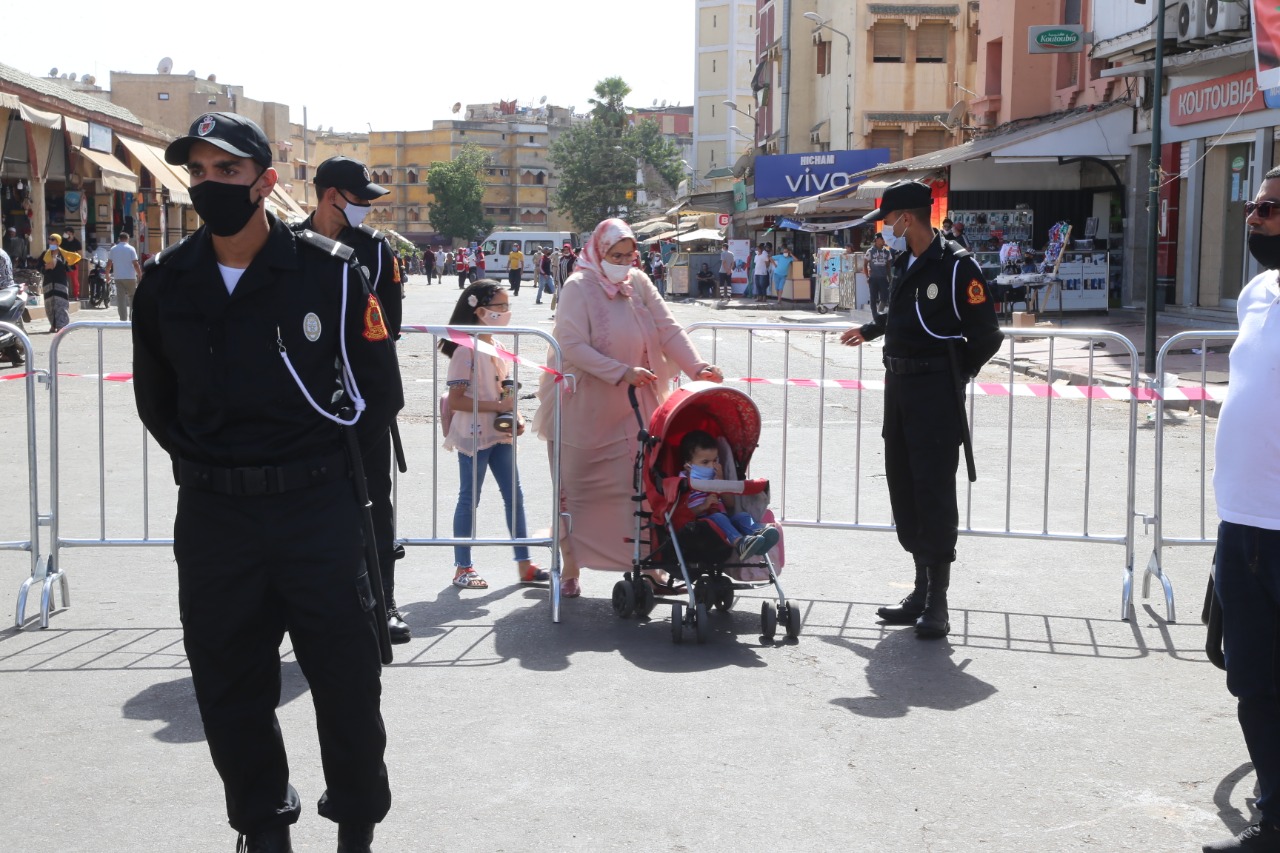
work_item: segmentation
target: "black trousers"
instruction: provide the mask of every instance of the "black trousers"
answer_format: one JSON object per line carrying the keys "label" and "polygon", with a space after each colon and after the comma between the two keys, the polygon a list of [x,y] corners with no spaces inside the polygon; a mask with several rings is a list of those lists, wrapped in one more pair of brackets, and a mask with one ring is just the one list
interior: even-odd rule
{"label": "black trousers", "polygon": [[392,502],[392,478],[391,471],[393,452],[389,430],[363,457],[380,570],[385,596],[389,606],[394,597],[394,548],[395,544],[394,513]]}
{"label": "black trousers", "polygon": [[958,522],[956,479],[961,437],[958,408],[953,381],[948,372],[906,375],[885,374],[885,412],[883,430],[887,482],[899,542],[921,565],[954,561]]}
{"label": "black trousers", "polygon": [[509,284],[513,294],[518,296],[520,287],[522,282],[522,270],[516,269],[511,269],[508,274]]}
{"label": "black trousers", "polygon": [[297,822],[300,798],[289,783],[289,770],[276,710],[281,694],[280,646],[286,629],[312,694],[327,790],[319,801],[319,814],[337,822],[379,822],[390,808],[390,793],[384,757],[386,734],[380,711],[380,659],[373,619],[374,604],[364,564],[356,500],[350,480],[344,477],[323,485],[276,495],[236,497],[180,488],[174,538],[184,641],[209,749],[224,786],[229,824],[243,834]]}

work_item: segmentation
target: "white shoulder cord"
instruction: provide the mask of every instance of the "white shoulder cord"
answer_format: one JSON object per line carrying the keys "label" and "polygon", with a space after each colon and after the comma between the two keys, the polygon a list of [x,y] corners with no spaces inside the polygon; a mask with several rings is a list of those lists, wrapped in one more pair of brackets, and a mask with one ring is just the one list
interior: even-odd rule
{"label": "white shoulder cord", "polygon": [[[964,335],[946,336],[936,334],[927,326],[921,313],[917,288],[917,293],[915,303],[916,312],[922,328],[933,338],[941,340],[964,340]],[[951,287],[951,293],[954,311],[958,320],[961,319],[958,308],[955,302],[955,292],[956,278],[960,261],[958,259],[953,267],[953,273]]]}
{"label": "white shoulder cord", "polygon": [[313,409],[327,419],[343,426],[355,425],[367,405],[359,392],[354,375],[351,370],[346,345],[346,318],[348,295],[348,282],[349,264],[343,264],[341,319],[339,338],[342,366],[342,384],[344,390],[353,403],[355,410],[354,415],[349,421],[327,411],[317,404],[310,394],[291,363],[277,325],[277,344],[280,355],[296,384]]}

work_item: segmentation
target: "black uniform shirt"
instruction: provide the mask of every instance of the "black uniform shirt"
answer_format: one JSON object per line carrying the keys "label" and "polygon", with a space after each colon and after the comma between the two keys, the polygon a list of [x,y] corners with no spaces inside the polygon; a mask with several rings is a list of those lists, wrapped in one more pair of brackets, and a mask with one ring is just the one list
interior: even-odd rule
{"label": "black uniform shirt", "polygon": [[340,427],[313,410],[288,371],[277,345],[278,334],[294,367],[316,403],[332,413],[338,376],[339,335],[344,334],[350,365],[367,406],[356,427],[365,446],[384,434],[404,401],[391,336],[356,270],[350,270],[345,318],[342,314],[342,259],[304,244],[286,225],[269,215],[269,239],[228,295],[206,227],[149,261],[137,289],[133,306],[134,386],[138,411],[149,432],[172,457],[225,467],[277,465],[334,453],[341,449]]}
{"label": "black uniform shirt", "polygon": [[870,340],[886,335],[884,353],[887,357],[921,359],[948,355],[946,338],[963,337],[963,365],[966,377],[973,377],[999,348],[1003,338],[984,276],[972,256],[935,230],[933,242],[908,267],[911,251],[903,251],[894,259],[888,312],[860,328],[863,339]]}
{"label": "black uniform shirt", "polygon": [[[386,322],[393,338],[400,338],[402,319],[403,287],[399,272],[399,265],[395,262],[385,236],[379,231],[363,223],[358,228],[344,227],[337,239],[355,250],[360,265],[366,269],[368,279],[384,309]],[[302,226],[315,230],[313,213]]]}

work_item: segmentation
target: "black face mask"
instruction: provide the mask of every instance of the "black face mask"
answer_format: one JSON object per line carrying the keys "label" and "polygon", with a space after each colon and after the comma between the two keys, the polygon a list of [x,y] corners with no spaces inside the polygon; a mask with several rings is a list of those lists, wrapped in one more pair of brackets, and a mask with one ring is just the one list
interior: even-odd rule
{"label": "black face mask", "polygon": [[1248,248],[1251,254],[1264,269],[1273,270],[1280,269],[1280,235],[1271,236],[1254,232],[1248,235]]}
{"label": "black face mask", "polygon": [[206,180],[190,188],[191,204],[214,236],[228,237],[240,232],[253,216],[262,200],[250,202],[251,186],[223,183],[211,180]]}

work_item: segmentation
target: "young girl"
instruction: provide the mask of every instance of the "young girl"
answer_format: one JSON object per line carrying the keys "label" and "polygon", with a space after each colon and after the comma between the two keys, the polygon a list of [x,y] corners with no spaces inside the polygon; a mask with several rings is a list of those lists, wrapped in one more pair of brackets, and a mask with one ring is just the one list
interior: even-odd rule
{"label": "young girl", "polygon": [[[503,394],[503,381],[508,378],[510,362],[445,340],[438,347],[451,360],[447,374],[448,404],[452,417],[443,447],[458,452],[460,486],[453,527],[454,538],[473,538],[473,514],[487,470],[492,472],[502,495],[508,527],[514,539],[527,538],[522,493],[513,460],[513,436],[524,432],[524,418],[516,414],[515,429],[504,430],[495,424],[497,415],[516,413],[516,393]],[[467,325],[507,326],[511,317],[507,293],[495,281],[483,279],[468,286],[460,296],[449,322],[450,326]],[[456,545],[454,585],[467,589],[484,589],[489,586],[472,567],[470,546]],[[548,580],[550,574],[531,563],[527,546],[514,547],[520,583]],[[492,335],[480,335],[478,339],[492,345]]]}

